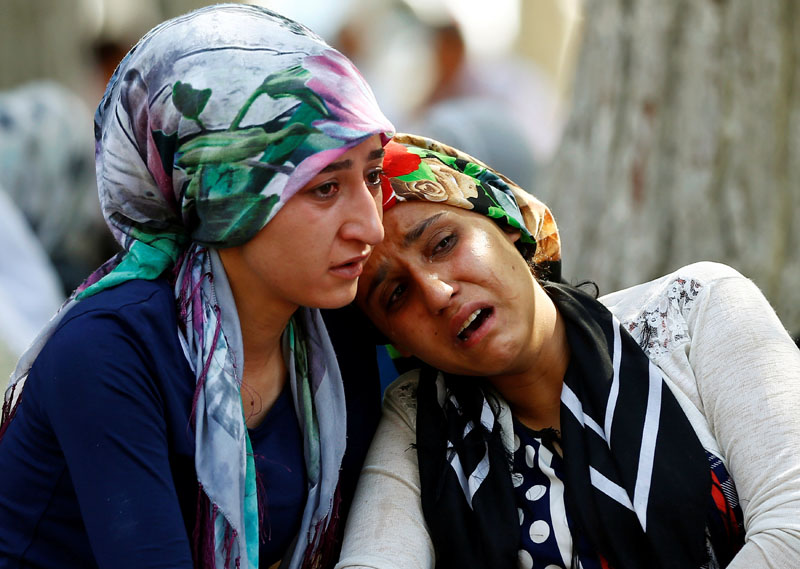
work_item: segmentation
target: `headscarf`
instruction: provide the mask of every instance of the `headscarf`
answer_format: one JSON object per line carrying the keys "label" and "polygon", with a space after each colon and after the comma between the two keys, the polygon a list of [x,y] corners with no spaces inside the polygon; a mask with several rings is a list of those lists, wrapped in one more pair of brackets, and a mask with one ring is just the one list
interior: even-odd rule
{"label": "headscarf", "polygon": [[521,252],[536,269],[541,277],[556,281],[561,279],[561,251],[559,234],[553,215],[547,206],[515,183],[479,160],[461,151],[429,138],[399,132],[385,147],[383,186],[385,199],[384,210],[391,208],[398,201],[429,201],[471,210],[489,217],[502,226],[520,231],[519,245]]}
{"label": "headscarf", "polygon": [[[242,245],[258,233],[291,197],[331,161],[377,133],[387,140],[393,127],[381,113],[367,84],[352,64],[307,28],[265,9],[234,3],[204,8],[163,23],[144,36],[122,61],[111,79],[95,116],[97,182],[104,217],[125,251],[105,264],[83,284],[19,363],[6,396],[6,413],[13,416],[13,388],[25,377],[38,352],[66,312],[79,300],[132,279],[154,279],[166,273],[174,275],[180,339],[197,380],[193,413],[196,445],[195,466],[201,491],[194,539],[196,564],[206,567],[257,567],[259,535],[255,468],[241,404],[239,371],[243,368],[241,334],[233,297],[215,248]],[[338,475],[346,442],[344,392],[333,349],[318,310],[301,309],[290,322],[283,336],[284,355],[289,363],[290,383],[303,436],[309,491],[297,540],[284,559],[284,567],[330,562],[330,543],[338,507]]]}
{"label": "headscarf", "polygon": [[[560,246],[555,222],[546,206],[479,161],[433,140],[400,134],[388,146],[384,162],[385,184],[395,192],[395,200],[430,201],[474,211],[521,232],[518,243],[562,317],[570,350],[570,360],[561,394],[561,443],[564,450],[565,503],[579,534],[586,536],[597,556],[592,565],[625,569],[725,566],[743,544],[741,513],[732,480],[718,484],[719,459],[704,449],[660,372],[615,317],[593,297],[576,288],[552,281],[559,280]],[[497,397],[484,378],[456,376],[422,365],[417,393],[416,447],[419,460],[422,508],[437,554],[437,569],[468,566],[498,569],[516,565],[523,514],[515,504],[507,442],[511,435],[502,431]],[[565,559],[566,566],[581,566],[580,559]]]}

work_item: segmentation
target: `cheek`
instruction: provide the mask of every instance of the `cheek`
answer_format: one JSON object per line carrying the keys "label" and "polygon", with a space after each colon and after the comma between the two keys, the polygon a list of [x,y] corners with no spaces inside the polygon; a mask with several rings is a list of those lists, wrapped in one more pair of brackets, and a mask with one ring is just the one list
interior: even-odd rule
{"label": "cheek", "polygon": [[383,205],[384,201],[384,197],[382,191],[378,189],[377,193],[372,194],[374,200],[379,219],[383,222],[384,214]]}
{"label": "cheek", "polygon": [[293,231],[298,241],[302,246],[317,249],[329,249],[338,239],[345,223],[346,204],[337,204],[337,207],[333,208],[304,217],[302,222],[293,227]]}
{"label": "cheek", "polygon": [[406,351],[416,353],[417,348],[414,344],[415,338],[426,335],[423,331],[425,325],[421,322],[417,322],[414,326],[413,319],[403,318],[391,318],[383,321],[378,326],[381,331],[391,342],[394,346],[402,351]]}
{"label": "cheek", "polygon": [[436,324],[425,310],[409,310],[403,318],[389,325],[387,336],[395,338],[397,344],[412,353],[419,355],[425,355],[431,347],[435,345],[434,341],[442,335]]}
{"label": "cheek", "polygon": [[471,275],[472,279],[478,281],[497,278],[496,274],[499,267],[498,259],[505,259],[503,252],[488,239],[488,235],[483,232],[476,232],[465,245],[464,254],[458,256],[457,260],[459,268],[462,272],[466,272]]}

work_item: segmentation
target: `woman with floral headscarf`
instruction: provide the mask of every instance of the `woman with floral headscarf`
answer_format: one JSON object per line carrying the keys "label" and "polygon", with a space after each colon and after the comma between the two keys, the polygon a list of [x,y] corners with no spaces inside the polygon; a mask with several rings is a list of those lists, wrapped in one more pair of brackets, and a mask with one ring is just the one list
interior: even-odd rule
{"label": "woman with floral headscarf", "polygon": [[6,395],[0,443],[0,567],[267,567],[282,559],[282,567],[329,567],[336,561],[341,524],[378,413],[377,367],[359,349],[358,336],[336,334],[335,312],[323,321],[319,308],[338,308],[352,301],[365,259],[382,237],[380,175],[383,150],[392,128],[381,113],[368,86],[350,62],[307,29],[266,10],[234,4],[205,8],[157,26],[130,51],[113,76],[95,116],[97,178],[103,213],[124,251],[87,279],[21,359]]}
{"label": "woman with floral headscarf", "polygon": [[425,361],[386,389],[383,418],[368,454],[348,524],[339,568],[406,569],[464,567],[483,568],[592,569],[800,567],[800,354],[757,287],[731,268],[713,263],[697,263],[657,280],[600,298],[561,282],[559,233],[548,209],[492,169],[465,154],[427,139],[398,134],[386,147],[384,171],[398,202],[384,213],[385,239],[374,251],[359,282],[357,301],[399,352]]}

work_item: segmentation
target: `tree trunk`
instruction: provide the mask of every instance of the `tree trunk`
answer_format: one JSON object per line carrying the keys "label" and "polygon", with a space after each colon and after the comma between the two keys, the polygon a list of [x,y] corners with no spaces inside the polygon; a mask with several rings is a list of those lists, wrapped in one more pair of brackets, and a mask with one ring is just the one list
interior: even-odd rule
{"label": "tree trunk", "polygon": [[542,174],[536,193],[551,206],[561,229],[564,248],[564,274],[571,280],[594,279],[603,293],[645,281],[697,260],[716,260],[733,266],[757,283],[792,333],[800,333],[800,249],[798,244],[800,205],[800,3],[796,0],[586,0],[584,34],[573,90],[573,109],[559,150]]}

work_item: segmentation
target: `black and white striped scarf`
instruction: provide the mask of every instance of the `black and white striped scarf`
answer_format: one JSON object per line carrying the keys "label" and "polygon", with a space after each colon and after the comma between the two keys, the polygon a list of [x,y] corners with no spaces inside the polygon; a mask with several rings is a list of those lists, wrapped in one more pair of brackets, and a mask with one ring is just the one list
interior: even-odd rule
{"label": "black and white striped scarf", "polygon": [[[548,283],[546,288],[564,320],[571,353],[561,398],[561,430],[565,469],[566,507],[578,528],[613,569],[681,569],[701,567],[707,559],[706,538],[711,480],[708,460],[694,430],[655,366],[610,312],[591,296],[571,287]],[[417,438],[423,510],[437,553],[437,569],[452,567],[501,568],[516,567],[520,533],[509,468],[511,458],[503,446],[497,415],[499,407],[482,379],[446,375],[427,367],[421,372],[418,393]],[[712,544],[715,553],[725,566],[740,544],[727,541]]]}

